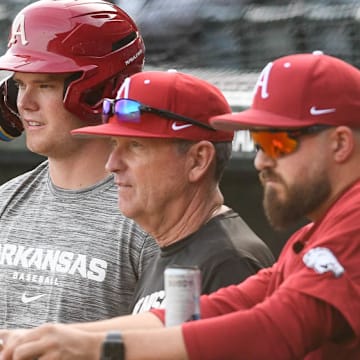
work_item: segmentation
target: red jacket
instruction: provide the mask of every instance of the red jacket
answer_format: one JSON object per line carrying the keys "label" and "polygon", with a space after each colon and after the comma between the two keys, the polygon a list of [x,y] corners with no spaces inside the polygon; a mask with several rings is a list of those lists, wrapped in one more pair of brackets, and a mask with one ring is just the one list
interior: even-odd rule
{"label": "red jacket", "polygon": [[[208,296],[201,296],[201,306],[202,320],[186,323],[182,325],[184,339],[190,359],[210,360],[243,359],[247,360],[290,359],[322,360],[360,359],[360,181],[344,193],[331,207],[320,221],[307,225],[294,234],[287,242],[277,262],[272,268],[263,270],[238,285],[224,288]],[[155,312],[161,317],[163,313]]]}

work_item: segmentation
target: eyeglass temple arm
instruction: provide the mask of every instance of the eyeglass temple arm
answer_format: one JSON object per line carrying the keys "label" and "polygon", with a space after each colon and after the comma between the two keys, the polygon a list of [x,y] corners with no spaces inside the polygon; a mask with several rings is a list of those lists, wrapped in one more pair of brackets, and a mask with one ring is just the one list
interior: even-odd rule
{"label": "eyeglass temple arm", "polygon": [[199,122],[190,118],[185,117],[171,112],[165,111],[162,110],[149,107],[144,107],[144,110],[146,110],[165,117],[193,124],[210,130],[215,131],[217,130],[215,129],[209,125]]}

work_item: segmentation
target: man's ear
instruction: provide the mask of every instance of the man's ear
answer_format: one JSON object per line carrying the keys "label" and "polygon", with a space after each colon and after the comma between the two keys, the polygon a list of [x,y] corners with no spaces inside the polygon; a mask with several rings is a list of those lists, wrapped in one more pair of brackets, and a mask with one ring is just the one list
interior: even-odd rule
{"label": "man's ear", "polygon": [[355,148],[355,135],[349,127],[345,126],[339,126],[333,131],[330,138],[331,144],[331,149],[333,152],[334,160],[339,163],[346,161],[350,157],[353,152]]}
{"label": "man's ear", "polygon": [[214,166],[215,152],[215,147],[211,142],[203,140],[198,142],[191,146],[187,154],[188,158],[188,171],[189,181],[193,182],[197,181],[210,171],[209,168]]}

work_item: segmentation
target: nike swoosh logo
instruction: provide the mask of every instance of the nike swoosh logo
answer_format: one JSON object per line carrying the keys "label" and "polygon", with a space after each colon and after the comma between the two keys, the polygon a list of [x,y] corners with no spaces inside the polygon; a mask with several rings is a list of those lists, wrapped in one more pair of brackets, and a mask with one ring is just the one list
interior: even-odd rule
{"label": "nike swoosh logo", "polygon": [[192,124],[177,125],[177,124],[175,121],[172,125],[172,129],[175,131],[181,130],[192,126]]}
{"label": "nike swoosh logo", "polygon": [[321,115],[335,112],[336,110],[335,108],[319,109],[318,109],[314,106],[312,106],[310,110],[310,114],[313,115],[318,116],[316,115]]}
{"label": "nike swoosh logo", "polygon": [[27,296],[26,293],[23,293],[21,299],[21,301],[25,304],[35,301],[46,295],[47,294],[42,294],[34,296]]}

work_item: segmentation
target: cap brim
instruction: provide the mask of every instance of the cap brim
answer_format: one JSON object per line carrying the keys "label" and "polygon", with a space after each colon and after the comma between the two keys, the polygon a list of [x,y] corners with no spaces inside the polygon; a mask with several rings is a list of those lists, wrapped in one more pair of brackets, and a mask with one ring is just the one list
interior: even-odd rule
{"label": "cap brim", "polygon": [[139,130],[135,128],[128,128],[124,126],[120,127],[119,125],[111,123],[107,123],[101,125],[84,127],[73,130],[71,132],[72,135],[98,136],[113,137],[117,136],[130,137],[155,138],[169,138],[169,136],[165,134],[153,133],[146,131],[146,132]]}
{"label": "cap brim", "polygon": [[295,119],[277,115],[266,111],[253,109],[249,109],[238,113],[231,113],[212,117],[210,120],[211,125],[216,128],[222,130],[231,131],[262,128],[296,128],[305,127],[317,124],[317,122]]}

